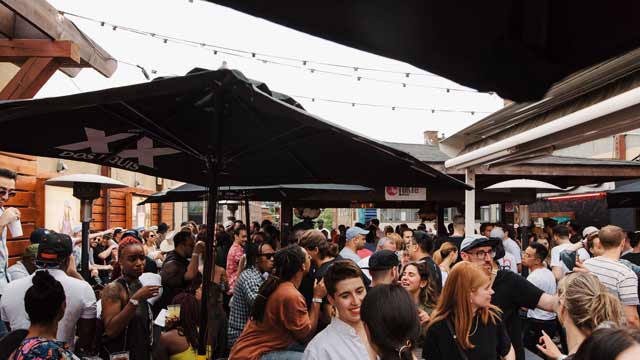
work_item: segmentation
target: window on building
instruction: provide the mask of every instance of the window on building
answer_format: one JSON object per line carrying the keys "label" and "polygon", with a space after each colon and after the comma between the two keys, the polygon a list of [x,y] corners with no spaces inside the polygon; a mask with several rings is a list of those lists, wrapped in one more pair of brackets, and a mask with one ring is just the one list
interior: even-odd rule
{"label": "window on building", "polygon": [[403,222],[418,222],[419,220],[417,213],[419,209],[380,209],[380,213],[381,221],[386,222],[396,223]]}
{"label": "window on building", "polygon": [[186,204],[186,221],[194,221],[199,224],[203,223],[204,215],[204,206],[202,201],[195,201],[191,202],[184,203]]}
{"label": "window on building", "polygon": [[484,223],[485,222],[491,222],[491,207],[489,206],[481,206],[480,209],[480,221]]}

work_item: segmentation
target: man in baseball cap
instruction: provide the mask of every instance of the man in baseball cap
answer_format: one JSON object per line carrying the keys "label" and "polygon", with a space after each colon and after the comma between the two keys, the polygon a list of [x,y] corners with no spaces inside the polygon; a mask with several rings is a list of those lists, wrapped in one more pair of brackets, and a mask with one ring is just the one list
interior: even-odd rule
{"label": "man in baseball cap", "polygon": [[547,294],[521,276],[509,270],[499,270],[494,273],[494,259],[496,255],[496,248],[501,240],[496,238],[488,238],[481,235],[469,235],[461,242],[460,253],[463,260],[482,266],[492,278],[491,288],[493,292],[491,303],[499,307],[503,312],[503,319],[516,354],[516,359],[524,359],[524,347],[522,341],[522,326],[518,311],[521,308],[533,309],[538,308],[547,311],[553,311],[559,299],[555,296]]}
{"label": "man in baseball cap", "polygon": [[589,226],[585,228],[584,229],[582,232],[582,238],[586,240],[591,234],[599,232],[599,230],[597,227],[593,226]]}
{"label": "man in baseball cap", "polygon": [[8,268],[8,273],[12,281],[15,281],[22,278],[27,277],[34,272],[36,268],[35,261],[36,256],[38,251],[38,244],[32,244],[26,248],[22,256],[21,260],[17,261],[15,264]]}
{"label": "man in baseball cap", "polygon": [[69,258],[73,251],[73,245],[70,237],[64,234],[60,234],[52,231],[49,231],[46,235],[41,238],[38,249],[36,260],[37,267],[46,268],[52,267],[66,269],[66,267],[62,266]]}
{"label": "man in baseball cap", "polygon": [[367,230],[365,230],[356,226],[349,228],[346,232],[346,242],[344,248],[340,251],[339,255],[344,259],[348,259],[353,261],[357,264],[361,258],[357,255],[357,251],[364,248],[365,240],[365,236],[370,232]]}
{"label": "man in baseball cap", "polygon": [[488,238],[481,235],[473,234],[465,237],[461,244],[460,253],[461,258],[465,261],[467,261],[481,265],[489,272],[491,272],[493,268],[493,262],[496,255],[496,246],[498,245],[499,239],[495,238]]}
{"label": "man in baseball cap", "polygon": [[[62,284],[66,295],[66,305],[63,318],[59,321],[56,340],[67,343],[74,351],[81,352],[90,350],[93,345],[96,323],[96,299],[94,291],[88,282],[71,277],[65,272],[69,267],[73,248],[71,238],[65,234],[49,231],[46,235],[41,238],[36,255],[36,264],[40,269],[35,271],[47,271],[58,281]],[[32,275],[10,282],[6,289],[11,296],[3,297],[0,303],[0,313],[3,321],[10,324],[11,330],[28,329],[31,324],[24,309],[25,294],[32,285]]]}
{"label": "man in baseball cap", "polygon": [[369,264],[368,269],[372,279],[371,287],[374,287],[378,285],[391,284],[396,282],[398,275],[399,260],[397,255],[393,252],[389,250],[380,250],[373,253],[369,259]]}
{"label": "man in baseball cap", "polygon": [[50,231],[44,228],[38,228],[33,231],[30,236],[30,240],[31,244],[36,244],[40,243],[41,239]]}

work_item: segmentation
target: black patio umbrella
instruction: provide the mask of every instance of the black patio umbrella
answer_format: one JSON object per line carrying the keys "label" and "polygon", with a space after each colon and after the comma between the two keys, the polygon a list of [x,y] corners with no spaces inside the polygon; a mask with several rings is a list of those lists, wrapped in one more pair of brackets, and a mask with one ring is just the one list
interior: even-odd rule
{"label": "black patio umbrella", "polygon": [[[295,101],[283,95],[272,93],[266,85],[247,79],[239,72],[230,70],[208,71],[197,70],[186,76],[162,79],[147,83],[61,97],[0,103],[0,133],[5,134],[5,139],[0,145],[1,150],[34,155],[85,161],[216,188],[220,185],[265,185],[295,183],[338,183],[368,185],[422,186],[467,189],[466,185],[424,164],[410,155],[320,119],[295,106]],[[204,279],[211,279],[214,234],[207,232]],[[211,191],[208,200],[208,223],[213,224],[218,191]],[[203,291],[201,329],[206,329],[207,291]],[[199,354],[205,354],[204,330],[200,336]],[[12,140],[19,133],[21,140]]]}
{"label": "black patio umbrella", "polygon": [[607,204],[608,208],[633,208],[640,207],[640,180],[630,180],[626,181],[621,181],[615,182],[615,189],[607,192]]}
{"label": "black patio umbrella", "polygon": [[[401,1],[373,0],[339,1],[335,0],[313,1],[282,0],[277,2],[258,0],[208,0],[318,37],[362,50],[406,62],[480,91],[495,91],[501,96],[518,102],[541,98],[554,83],[579,70],[636,48],[640,45],[640,24],[637,20],[640,5],[638,1],[580,2],[565,0],[520,1],[516,0],[488,1],[462,0],[438,1],[410,0]],[[367,64],[344,64],[358,66]]]}
{"label": "black patio umbrella", "polygon": [[[220,186],[219,191],[218,198],[226,200],[248,200],[271,201],[303,200],[311,200],[321,195],[323,199],[331,199],[332,195],[337,199],[342,199],[354,192],[371,192],[375,189],[357,185],[331,184],[282,184],[278,185],[252,186]],[[139,204],[192,201],[203,200],[207,195],[209,191],[206,187],[190,184],[185,184],[173,189],[164,190],[151,195]]]}

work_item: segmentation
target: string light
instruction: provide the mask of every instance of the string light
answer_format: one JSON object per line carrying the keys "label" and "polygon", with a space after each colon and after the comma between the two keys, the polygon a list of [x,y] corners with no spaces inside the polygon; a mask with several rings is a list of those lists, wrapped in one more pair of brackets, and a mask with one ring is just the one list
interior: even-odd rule
{"label": "string light", "polygon": [[[205,48],[214,48],[213,52],[215,56],[219,53],[251,60],[256,60],[266,64],[271,64],[283,66],[291,68],[304,69],[308,64],[313,64],[342,69],[349,69],[356,73],[360,71],[365,71],[392,74],[398,74],[403,75],[407,78],[414,76],[426,76],[437,77],[437,75],[425,73],[421,73],[397,71],[366,67],[331,63],[269,54],[225,47],[213,44],[200,42],[163,35],[129,27],[122,26],[110,23],[106,21],[92,18],[64,11],[59,11],[60,14],[74,17],[99,24],[103,26],[105,24],[112,27],[115,32],[116,29],[154,38],[162,39],[163,43],[167,44],[169,42],[184,45]],[[485,93],[470,89],[435,86],[382,79],[354,74],[348,74],[314,68],[310,68],[310,72],[343,77],[352,77],[358,81],[365,80],[382,83],[400,85],[404,88],[409,87],[416,87],[430,89],[442,90],[448,93],[452,91],[494,95],[493,92]],[[261,58],[264,57],[294,62],[299,65],[292,64]]]}
{"label": "string light", "polygon": [[[432,114],[439,113],[466,113],[473,116],[477,114],[489,114],[493,112],[489,111],[481,111],[458,109],[444,109],[406,106],[391,105],[358,102],[347,100],[334,99],[315,97],[297,94],[291,94],[290,97],[298,99],[307,99],[314,103],[318,101],[329,103],[343,104],[350,105],[354,108],[358,106],[367,107],[396,110],[401,110],[420,111],[431,112]],[[122,64],[140,69],[145,78],[149,80],[147,68],[135,63],[118,59],[117,61]],[[162,73],[173,76],[180,76],[180,75],[152,68],[148,70],[153,74]]]}
{"label": "string light", "polygon": [[383,108],[389,109],[393,111],[398,110],[425,111],[435,114],[436,112],[441,113],[465,113],[473,115],[478,114],[489,114],[493,112],[489,111],[462,110],[458,109],[443,109],[433,108],[415,107],[407,106],[389,105],[369,103],[364,103],[344,100],[324,98],[314,97],[296,94],[289,95],[294,98],[305,99],[311,100],[313,102],[320,101],[324,102],[350,105],[353,107],[360,106],[364,107]]}

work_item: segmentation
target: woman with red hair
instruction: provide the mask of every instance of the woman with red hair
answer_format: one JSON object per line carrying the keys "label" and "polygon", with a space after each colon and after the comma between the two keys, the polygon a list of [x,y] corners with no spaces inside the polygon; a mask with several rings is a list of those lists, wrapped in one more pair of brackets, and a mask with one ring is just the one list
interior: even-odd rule
{"label": "woman with red hair", "polygon": [[501,310],[491,303],[492,290],[490,278],[483,269],[476,265],[468,262],[462,262],[454,266],[448,278],[439,301],[431,317],[431,321],[428,327],[423,350],[424,358],[432,360],[443,359],[458,359],[462,360],[487,359],[515,359],[515,354],[501,318]]}

